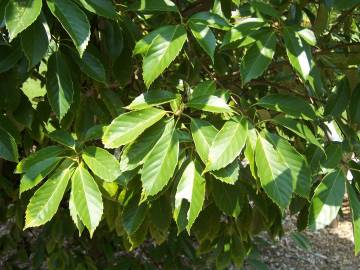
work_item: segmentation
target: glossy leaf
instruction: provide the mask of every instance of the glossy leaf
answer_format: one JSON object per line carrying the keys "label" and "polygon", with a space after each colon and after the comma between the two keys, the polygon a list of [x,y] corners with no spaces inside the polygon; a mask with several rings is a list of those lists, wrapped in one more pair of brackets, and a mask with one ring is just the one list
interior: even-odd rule
{"label": "glossy leaf", "polygon": [[345,183],[346,179],[342,171],[339,168],[338,170],[330,173],[325,176],[315,190],[314,195],[312,199],[309,211],[309,228],[313,230],[321,229],[328,225],[335,219],[340,208],[341,207],[345,190]]}
{"label": "glossy leaf", "polygon": [[90,168],[93,173],[105,181],[111,182],[116,180],[120,174],[120,167],[119,163],[114,156],[107,151],[101,148],[93,146],[87,146],[83,152],[82,157],[86,165]]}
{"label": "glossy leaf", "polygon": [[216,47],[216,37],[208,26],[200,23],[195,23],[190,21],[189,25],[192,33],[199,44],[204,51],[209,55],[213,62],[214,62],[214,55]]}
{"label": "glossy leaf", "polygon": [[14,162],[18,162],[18,152],[16,143],[14,138],[6,131],[4,129],[0,128],[0,158]]}
{"label": "glossy leaf", "polygon": [[91,12],[104,17],[111,19],[116,19],[117,14],[114,6],[111,0],[79,0],[85,9],[86,9]]}
{"label": "glossy leaf", "polygon": [[71,176],[74,170],[74,162],[68,161],[62,164],[49,178],[34,194],[29,203],[27,207],[25,219],[25,225],[24,229],[31,227],[36,227],[44,224],[53,218],[56,212],[64,195],[67,186]]}
{"label": "glossy leaf", "polygon": [[[182,175],[178,184],[175,196],[175,202],[174,219],[178,224],[180,216],[185,210],[187,220],[186,225],[186,229],[190,235],[190,230],[201,210],[205,199],[205,179],[201,175],[202,170],[198,162],[194,161],[190,161],[187,165]],[[185,199],[188,203],[188,209],[184,210],[185,206],[184,201]]]}
{"label": "glossy leaf", "polygon": [[196,13],[190,17],[190,20],[191,22],[200,23],[204,25],[222,30],[227,30],[229,29],[229,25],[225,19],[218,15],[214,13],[203,11],[205,12],[200,12]]}
{"label": "glossy leaf", "polygon": [[350,205],[352,218],[355,249],[355,255],[358,255],[360,251],[360,202],[358,194],[356,192],[352,186],[347,182],[347,191],[349,198]]}
{"label": "glossy leaf", "polygon": [[241,153],[246,141],[248,129],[248,123],[244,118],[234,117],[232,120],[226,121],[224,125],[215,137],[210,148],[206,164],[205,170],[208,171],[218,170],[226,166],[235,160],[237,156]]}
{"label": "glossy leaf", "polygon": [[42,0],[10,0],[6,6],[5,17],[6,26],[9,32],[10,40],[13,40],[16,36],[27,28],[36,20],[40,13],[42,8]]}
{"label": "glossy leaf", "polygon": [[104,83],[106,82],[106,74],[104,66],[100,60],[93,54],[87,51],[85,51],[82,58],[80,61],[80,69],[91,78],[99,82]]}
{"label": "glossy leaf", "polygon": [[218,208],[226,214],[235,218],[239,216],[243,206],[245,198],[243,192],[239,186],[235,186],[223,183],[216,181],[212,181],[212,195],[216,204]]}
{"label": "glossy leaf", "polygon": [[105,130],[102,140],[106,148],[115,148],[129,143],[133,141],[147,129],[158,121],[164,116],[166,112],[162,110],[154,108],[150,108],[142,110],[125,113],[115,118],[109,126]]}
{"label": "glossy leaf", "polygon": [[175,130],[175,123],[173,119],[170,119],[167,123],[163,132],[160,138],[145,161],[143,167],[141,178],[143,189],[143,193],[147,196],[151,196],[155,195],[159,192],[166,186],[170,179],[173,175],[178,161],[179,147],[179,142]]}
{"label": "glossy leaf", "polygon": [[103,204],[101,194],[99,189],[96,183],[93,178],[88,171],[84,167],[81,163],[77,168],[72,176],[72,193],[75,208],[81,220],[85,226],[89,231],[91,238],[97,226],[99,225],[103,211]]}
{"label": "glossy leaf", "polygon": [[47,4],[51,12],[57,19],[68,34],[72,40],[80,56],[82,56],[88,44],[90,37],[90,27],[89,22],[85,13],[73,2],[69,0],[47,0]]}
{"label": "glossy leaf", "polygon": [[71,134],[64,130],[58,129],[59,130],[55,130],[47,135],[52,140],[61,144],[65,146],[75,150],[76,143],[75,140]]}
{"label": "glossy leaf", "polygon": [[132,110],[139,110],[144,109],[155,106],[170,102],[171,101],[176,99],[176,95],[175,94],[168,91],[162,90],[151,90],[141,95],[140,95],[133,100],[126,108]]}

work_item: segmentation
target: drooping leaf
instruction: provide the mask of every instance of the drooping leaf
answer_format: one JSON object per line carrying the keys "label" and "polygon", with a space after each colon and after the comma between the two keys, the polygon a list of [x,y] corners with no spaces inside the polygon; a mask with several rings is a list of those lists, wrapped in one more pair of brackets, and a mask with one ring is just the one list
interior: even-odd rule
{"label": "drooping leaf", "polygon": [[191,120],[191,130],[193,139],[195,144],[196,150],[200,157],[204,164],[206,162],[209,154],[209,150],[212,144],[212,142],[217,134],[218,130],[210,123],[205,120],[193,118]]}
{"label": "drooping leaf", "polygon": [[50,139],[63,145],[70,148],[75,150],[76,143],[74,138],[73,137],[70,133],[66,131],[61,129],[57,129],[47,135]]}
{"label": "drooping leaf", "polygon": [[294,192],[303,197],[308,198],[309,196],[312,180],[310,168],[305,158],[291,146],[289,142],[279,136],[275,134],[270,133],[266,133],[266,137],[273,145],[282,159],[289,169],[291,173],[293,181],[293,188]]}
{"label": "drooping leaf", "polygon": [[308,120],[315,120],[317,117],[315,112],[308,102],[301,98],[291,95],[275,94],[265,96],[258,101],[257,105],[270,109],[281,112],[283,112],[294,117],[301,118]]}
{"label": "drooping leaf", "polygon": [[233,111],[231,108],[223,98],[214,95],[211,95],[207,96],[202,96],[196,97],[190,100],[186,105],[191,108],[197,109],[210,112],[219,113],[231,112]]}
{"label": "drooping leaf", "polygon": [[16,143],[14,138],[6,131],[0,127],[0,158],[14,162],[18,162],[18,152]]}
{"label": "drooping leaf", "polygon": [[97,81],[102,83],[106,83],[106,72],[104,67],[102,63],[95,55],[88,51],[87,51],[85,52],[84,52],[83,56],[80,60],[80,69],[87,75],[91,78]]}
{"label": "drooping leaf", "polygon": [[47,4],[51,12],[57,19],[65,30],[68,33],[81,57],[83,54],[88,44],[90,37],[90,27],[89,22],[86,15],[73,1],[67,0],[47,0]]}
{"label": "drooping leaf", "polygon": [[62,199],[71,176],[74,170],[74,163],[71,161],[65,161],[49,178],[34,194],[29,203],[27,207],[25,219],[25,225],[24,229],[32,227],[36,227],[44,224],[53,218],[59,206]]}
{"label": "drooping leaf", "polygon": [[313,46],[317,45],[316,44],[316,39],[315,35],[313,31],[307,28],[300,29],[302,30],[297,31],[298,35],[310,45]]}
{"label": "drooping leaf", "polygon": [[69,209],[70,215],[75,225],[79,232],[79,235],[80,237],[84,229],[84,225],[81,220],[77,211],[75,207],[74,198],[74,192],[72,192],[70,193],[69,204]]}
{"label": "drooping leaf", "polygon": [[19,174],[28,172],[35,164],[44,160],[52,157],[56,157],[64,153],[64,148],[63,148],[59,146],[49,146],[44,148],[43,148],[33,153],[27,157],[21,160],[17,165],[15,172]]}
{"label": "drooping leaf", "polygon": [[143,193],[147,196],[151,196],[155,195],[159,192],[166,186],[170,179],[173,175],[178,159],[179,147],[179,143],[175,129],[175,123],[174,119],[170,119],[167,123],[163,132],[160,138],[145,161],[144,164],[141,176],[141,178],[143,189]]}
{"label": "drooping leaf", "polygon": [[270,31],[264,33],[251,47],[246,53],[241,61],[240,66],[240,71],[242,79],[242,83],[245,84],[250,81],[262,75],[268,66],[271,62],[275,53],[276,43],[277,42],[275,33]]}
{"label": "drooping leaf", "polygon": [[105,181],[112,182],[116,180],[120,174],[120,167],[119,163],[114,156],[107,151],[101,148],[93,146],[87,146],[83,152],[82,157],[85,163],[93,172],[96,175]]}
{"label": "drooping leaf", "polygon": [[325,106],[324,113],[324,115],[331,115],[334,117],[339,117],[347,107],[347,106],[350,101],[351,95],[349,82],[347,78],[345,77],[344,77],[340,80],[339,80],[333,92],[329,97]]}
{"label": "drooping leaf", "polygon": [[322,180],[315,190],[314,193],[309,210],[309,221],[308,225],[310,229],[314,230],[321,229],[328,225],[335,219],[340,208],[341,207],[345,190],[345,183],[346,179],[341,169],[339,169],[326,175]]}
{"label": "drooping leaf", "polygon": [[258,175],[262,186],[269,197],[283,210],[289,205],[291,199],[293,188],[293,183],[292,176],[290,171],[279,154],[274,148],[272,144],[268,141],[261,135],[259,135],[257,140],[255,152],[255,159],[257,170]]}
{"label": "drooping leaf", "polygon": [[97,226],[99,225],[103,211],[103,203],[100,191],[95,181],[88,171],[85,169],[83,164],[81,163],[74,172],[72,176],[72,188],[71,190],[75,207],[76,210],[81,220],[85,226],[89,231],[91,238]]}
{"label": "drooping leaf", "polygon": [[201,47],[210,57],[213,62],[214,62],[214,55],[216,47],[216,37],[208,26],[200,23],[195,23],[190,21],[189,25],[192,33],[197,41]]}
{"label": "drooping leaf", "polygon": [[215,137],[210,148],[206,164],[205,170],[208,171],[218,170],[226,166],[235,160],[235,159],[241,152],[245,144],[247,136],[248,128],[248,124],[246,119],[238,117],[235,117],[230,120],[225,122],[224,126],[220,130]]}
{"label": "drooping leaf", "polygon": [[215,95],[216,93],[216,86],[215,82],[210,80],[206,80],[197,84],[191,92],[190,95],[190,100],[200,97],[205,96]]}
{"label": "drooping leaf", "polygon": [[73,101],[73,97],[74,93],[73,84],[72,78],[68,68],[67,64],[62,56],[61,52],[58,51],[51,55],[48,61],[47,79],[46,86],[49,103],[59,119],[60,120],[65,116],[69,109]]}
{"label": "drooping leaf", "polygon": [[233,185],[238,180],[240,167],[239,163],[237,159],[234,160],[234,161],[225,167],[221,169],[216,171],[212,171],[211,174],[217,179],[225,183]]}
{"label": "drooping leaf", "polygon": [[147,85],[148,89],[153,82],[174,60],[181,50],[187,38],[185,27],[181,25],[173,25],[154,37],[144,56],[143,63],[143,77],[146,87]]}
{"label": "drooping leaf", "polygon": [[191,16],[189,20],[192,22],[199,23],[206,25],[210,27],[222,30],[227,30],[230,28],[228,22],[222,17],[217,14],[205,11],[203,12],[198,12]]}
{"label": "drooping leaf", "polygon": [[148,129],[142,134],[132,143],[126,146],[124,149],[121,157],[120,166],[121,171],[130,171],[143,164],[147,158],[150,154],[153,148],[160,138],[163,132],[165,127],[165,122],[161,121]]}
{"label": "drooping leaf", "polygon": [[178,233],[183,229],[179,222],[180,215],[184,214],[184,207],[186,207],[183,200],[186,200],[189,205],[186,211],[186,229],[190,235],[190,230],[201,210],[205,199],[205,179],[201,175],[202,170],[199,163],[196,161],[191,160],[187,165],[182,175],[178,184],[175,196],[175,203],[174,218],[178,225]]}
{"label": "drooping leaf", "polygon": [[347,182],[347,191],[349,198],[350,205],[352,218],[355,249],[355,255],[358,255],[360,251],[360,201],[359,197],[352,186]]}
{"label": "drooping leaf", "polygon": [[0,46],[0,73],[2,73],[9,70],[14,67],[15,64],[20,60],[23,55],[19,43],[15,43],[13,46],[9,46],[5,45]]}
{"label": "drooping leaf", "polygon": [[287,54],[289,59],[290,63],[293,67],[299,74],[304,80],[307,80],[313,66],[312,59],[311,51],[309,45],[303,42],[298,33],[286,26],[283,30],[283,35],[286,47]]}
{"label": "drooping leaf", "polygon": [[280,16],[279,12],[276,9],[272,7],[272,5],[262,1],[257,1],[251,1],[251,5],[259,12],[264,14],[275,18],[279,18]]}
{"label": "drooping leaf", "polygon": [[79,0],[83,6],[84,8],[93,13],[110,19],[116,19],[117,14],[114,6],[111,0]]}
{"label": "drooping leaf", "polygon": [[126,108],[132,110],[140,110],[159,105],[170,102],[171,101],[176,99],[176,95],[173,93],[168,91],[162,90],[152,90],[140,95],[133,100]]}
{"label": "drooping leaf", "polygon": [[158,121],[164,116],[166,112],[162,110],[154,108],[149,108],[147,109],[125,113],[119,116],[112,121],[110,125],[106,127],[102,140],[106,148],[115,148],[129,143],[133,141],[147,129]]}
{"label": "drooping leaf", "polygon": [[132,235],[133,234],[139,229],[141,225],[144,221],[148,208],[146,203],[143,203],[139,205],[139,202],[137,196],[133,196],[127,201],[122,214],[122,220],[124,228],[128,235]]}
{"label": "drooping leaf", "polygon": [[24,53],[28,60],[29,64],[29,69],[39,63],[46,53],[48,49],[49,43],[51,37],[49,27],[47,23],[44,19],[37,19],[34,23],[21,34],[21,43]]}
{"label": "drooping leaf", "polygon": [[23,31],[27,28],[36,20],[39,15],[41,11],[42,5],[42,0],[10,0],[6,7],[5,16],[5,20],[6,26],[9,32],[10,40],[13,40],[19,33]]}

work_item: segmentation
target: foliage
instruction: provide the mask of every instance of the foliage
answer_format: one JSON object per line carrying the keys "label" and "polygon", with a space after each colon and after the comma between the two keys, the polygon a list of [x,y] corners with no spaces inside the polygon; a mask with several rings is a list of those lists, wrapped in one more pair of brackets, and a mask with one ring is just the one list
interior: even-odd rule
{"label": "foliage", "polygon": [[48,269],[126,269],[226,268],[230,263],[240,268],[249,255],[248,263],[256,264],[254,239],[259,232],[266,231],[272,239],[283,235],[282,220],[286,214],[297,215],[299,230],[323,228],[331,223],[341,207],[345,192],[349,197],[353,221],[356,254],[360,252],[360,45],[358,0],[335,1],[281,0],[258,1],[234,0],[156,0],[113,1],[104,0],[0,0],[0,180],[1,219],[9,234],[0,233],[0,247],[8,255],[1,259],[8,269],[42,268],[46,262]]}

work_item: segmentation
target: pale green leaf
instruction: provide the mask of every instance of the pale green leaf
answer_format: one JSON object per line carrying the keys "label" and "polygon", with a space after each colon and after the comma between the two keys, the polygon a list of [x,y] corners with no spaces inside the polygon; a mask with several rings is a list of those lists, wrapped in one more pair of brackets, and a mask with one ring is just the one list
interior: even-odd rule
{"label": "pale green leaf", "polygon": [[40,14],[42,6],[42,0],[9,0],[8,4],[5,11],[5,20],[6,26],[9,32],[10,40],[13,40],[19,33],[23,31],[31,25],[37,18]]}
{"label": "pale green leaf", "polygon": [[210,148],[206,164],[205,170],[208,171],[218,170],[226,166],[234,161],[241,152],[245,144],[247,136],[248,130],[248,123],[246,119],[238,117],[235,117],[230,120],[226,121],[224,125],[215,137]]}
{"label": "pale green leaf", "polygon": [[216,171],[212,171],[211,174],[217,179],[225,183],[233,185],[238,180],[240,168],[239,162],[236,158],[234,161],[225,167],[221,169]]}
{"label": "pale green leaf", "polygon": [[170,119],[166,125],[162,135],[158,141],[145,161],[142,172],[141,177],[142,184],[143,188],[143,193],[147,196],[151,196],[155,195],[159,192],[166,186],[173,174],[177,165],[179,149],[179,143],[175,129],[175,123],[174,119]]}
{"label": "pale green leaf", "polygon": [[71,161],[65,161],[49,178],[34,194],[30,200],[26,210],[25,225],[24,229],[31,227],[36,227],[44,224],[53,218],[56,212],[64,195],[67,186],[71,176],[74,170],[74,163]]}
{"label": "pale green leaf", "polygon": [[102,140],[106,148],[115,148],[129,143],[133,141],[147,129],[161,119],[166,113],[165,111],[159,109],[153,108],[149,108],[142,110],[129,112],[121,115],[114,119],[109,126],[106,127]]}
{"label": "pale green leaf", "polygon": [[[190,235],[190,230],[195,221],[202,209],[205,198],[205,179],[202,177],[200,164],[196,161],[190,161],[186,167],[182,175],[178,184],[175,196],[175,209],[173,214],[174,218],[177,223],[179,228],[182,227],[178,224],[181,213],[186,210],[186,229]],[[184,199],[189,203],[188,209],[184,210],[185,206]]]}
{"label": "pale green leaf", "polygon": [[328,225],[335,219],[342,204],[343,198],[345,191],[345,183],[346,179],[340,168],[338,170],[330,173],[325,176],[315,190],[314,193],[309,210],[309,221],[308,225],[310,229],[314,230],[321,229]]}
{"label": "pale green leaf", "polygon": [[199,83],[193,88],[190,94],[190,100],[198,97],[205,96],[215,95],[216,91],[216,85],[215,81],[212,81],[208,80]]}
{"label": "pale green leaf", "polygon": [[217,135],[218,131],[212,124],[205,120],[193,118],[191,120],[191,131],[193,139],[195,144],[196,150],[198,154],[203,162],[204,163],[206,163],[209,154],[209,150],[216,135]]}
{"label": "pale green leaf", "polygon": [[211,112],[218,113],[233,112],[233,111],[227,103],[225,99],[224,98],[213,95],[210,95],[206,96],[202,96],[196,97],[190,100],[186,105],[191,108]]}
{"label": "pale green leaf", "polygon": [[201,23],[197,23],[190,21],[189,24],[192,33],[195,38],[201,47],[210,57],[212,61],[213,63],[214,61],[214,55],[216,47],[216,37],[208,26]]}
{"label": "pale green leaf", "polygon": [[353,229],[354,240],[355,248],[355,255],[358,255],[360,251],[360,201],[359,196],[355,191],[353,187],[347,181],[347,191],[349,198],[350,205],[352,217]]}
{"label": "pale green leaf", "polygon": [[257,133],[255,128],[251,125],[250,124],[248,131],[248,136],[246,142],[246,148],[245,146],[244,154],[246,158],[249,163],[250,170],[253,177],[255,178],[257,177],[256,173],[255,164],[255,152],[257,140]]}
{"label": "pale green leaf", "polygon": [[64,148],[59,146],[49,146],[44,148],[43,148],[33,153],[19,162],[16,168],[15,173],[23,173],[27,172],[37,163],[44,160],[52,157],[56,157],[64,153]]}
{"label": "pale green leaf", "polygon": [[300,37],[306,41],[309,45],[314,46],[316,45],[316,39],[315,35],[313,31],[307,28],[305,28],[298,31],[297,32]]}
{"label": "pale green leaf", "polygon": [[57,19],[65,30],[68,33],[81,57],[83,54],[87,46],[90,39],[90,25],[87,17],[85,13],[81,10],[79,6],[72,1],[68,0],[47,0],[47,4],[51,12]]}
{"label": "pale green leaf", "polygon": [[268,66],[271,62],[275,53],[276,43],[277,42],[275,33],[270,31],[263,33],[259,38],[250,48],[245,55],[241,61],[240,66],[240,71],[242,79],[242,83],[245,84],[250,81],[262,75]]}
{"label": "pale green leaf", "polygon": [[309,103],[309,101],[307,101],[302,98],[295,96],[291,95],[277,94],[272,94],[262,97],[256,104],[263,107],[280,112],[283,112],[294,117],[300,118],[304,118],[306,120],[316,120],[317,116],[313,108]]}
{"label": "pale green leaf", "polygon": [[46,86],[49,102],[53,110],[56,114],[60,121],[66,114],[70,108],[73,101],[74,92],[72,78],[67,64],[59,51],[51,55],[48,61],[47,70],[47,75]]}
{"label": "pale green leaf", "polygon": [[171,101],[176,99],[176,94],[173,93],[168,91],[162,90],[150,90],[136,97],[126,108],[132,110],[139,110],[144,109],[155,106],[170,102]]}
{"label": "pale green leaf", "polygon": [[120,167],[119,163],[115,157],[107,151],[101,148],[93,146],[89,146],[84,149],[82,156],[83,160],[93,173],[102,179],[107,182],[111,182],[115,181],[120,174]]}
{"label": "pale green leaf", "polygon": [[290,63],[293,67],[299,74],[304,80],[307,80],[310,73],[313,65],[312,60],[311,50],[308,44],[304,43],[297,32],[292,29],[288,27],[283,27],[283,35],[286,47],[286,50]]}
{"label": "pale green leaf", "polygon": [[70,193],[69,204],[69,209],[70,215],[73,221],[79,232],[79,235],[80,237],[84,229],[84,225],[80,219],[80,218],[77,211],[75,207],[74,198],[74,192],[72,192]]}
{"label": "pale green leaf", "polygon": [[261,184],[268,196],[283,210],[289,205],[291,198],[293,189],[292,176],[290,171],[279,154],[274,148],[271,143],[266,140],[263,136],[259,135],[257,141],[255,152],[255,159],[257,170],[258,175],[260,179]]}
{"label": "pale green leaf", "polygon": [[164,32],[158,35],[153,39],[144,56],[143,61],[143,78],[146,85],[148,89],[152,83],[174,60],[181,50],[187,38],[186,30],[183,25],[173,25]]}
{"label": "pale green leaf", "polygon": [[99,225],[103,211],[103,203],[100,191],[95,181],[88,171],[85,169],[83,164],[81,163],[75,171],[72,177],[72,188],[73,196],[75,208],[81,220],[90,233],[91,238],[97,226]]}
{"label": "pale green leaf", "polygon": [[34,187],[38,184],[48,175],[53,171],[58,164],[63,158],[61,157],[49,157],[51,158],[44,159],[40,161],[38,161],[33,165],[29,169],[22,177],[20,181],[19,194],[20,195],[25,191],[26,191]]}
{"label": "pale green leaf", "polygon": [[121,157],[120,166],[121,171],[130,171],[143,164],[151,152],[153,148],[160,138],[164,130],[165,126],[165,121],[160,121],[148,129],[142,134],[132,143],[126,146],[124,149]]}

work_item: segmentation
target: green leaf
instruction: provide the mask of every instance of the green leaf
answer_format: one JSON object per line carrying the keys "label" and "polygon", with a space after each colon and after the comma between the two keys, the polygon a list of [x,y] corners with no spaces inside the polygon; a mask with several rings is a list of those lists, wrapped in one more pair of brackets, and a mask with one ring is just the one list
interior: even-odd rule
{"label": "green leaf", "polygon": [[50,139],[61,144],[74,150],[75,150],[76,143],[75,140],[72,135],[68,132],[64,130],[59,129],[52,132],[47,135]]}
{"label": "green leaf", "polygon": [[194,88],[190,94],[190,100],[200,97],[205,96],[215,95],[216,93],[216,86],[215,81],[213,81],[207,80],[209,81],[204,81],[197,84]]}
{"label": "green leaf", "polygon": [[80,69],[87,75],[91,78],[97,81],[102,83],[106,83],[106,72],[104,67],[101,61],[93,54],[88,51],[87,51],[85,52],[84,52],[83,56],[80,61]]}
{"label": "green leaf", "polygon": [[267,68],[271,62],[275,53],[275,50],[277,41],[275,33],[271,31],[269,31],[260,36],[258,40],[252,45],[243,58],[240,64],[240,71],[243,85],[255,78],[261,76]]}
{"label": "green leaf", "polygon": [[284,116],[277,116],[271,120],[277,124],[281,125],[289,130],[293,132],[307,141],[317,146],[321,149],[323,148],[316,138],[311,130],[302,122],[298,120],[295,120],[291,118]]}
{"label": "green leaf", "polygon": [[120,165],[120,171],[129,171],[134,169],[143,164],[147,158],[150,154],[153,148],[160,138],[164,130],[165,126],[165,121],[161,121],[148,129],[142,134],[132,143],[126,146],[123,151],[121,158]]}
{"label": "green leaf", "polygon": [[129,112],[121,115],[114,119],[109,126],[106,127],[102,140],[106,148],[115,148],[129,143],[133,141],[140,135],[148,128],[160,120],[166,113],[165,111],[159,109],[153,108],[150,108],[142,110]]}
{"label": "green leaf", "polygon": [[0,73],[2,73],[9,70],[20,60],[23,55],[23,54],[18,43],[16,43],[12,46],[2,45],[0,47]]}
{"label": "green leaf", "polygon": [[190,100],[186,105],[191,108],[211,112],[218,113],[233,112],[233,111],[224,99],[220,97],[213,95],[207,95],[209,96],[204,96],[196,97]]}
{"label": "green leaf", "polygon": [[25,55],[28,60],[29,64],[29,68],[31,68],[38,64],[47,52],[51,36],[50,35],[50,30],[48,25],[45,19],[37,19],[34,23],[21,34],[21,44]]}
{"label": "green leaf", "polygon": [[347,191],[349,198],[350,206],[351,210],[353,227],[353,231],[355,247],[355,255],[358,255],[360,251],[360,202],[358,194],[356,193],[354,189],[349,183],[350,182],[346,182],[347,184]]}
{"label": "green leaf", "polygon": [[140,110],[159,105],[164,104],[176,99],[176,95],[173,93],[168,91],[162,90],[151,90],[136,97],[126,108],[132,110]]}
{"label": "green leaf", "polygon": [[[186,210],[186,229],[190,235],[190,230],[195,221],[202,209],[205,198],[205,179],[201,175],[202,170],[199,163],[196,161],[191,160],[185,169],[182,175],[178,184],[175,196],[175,201],[174,218],[178,225],[178,228],[183,228],[179,227],[179,219],[181,214]],[[188,201],[188,209],[184,210],[186,206],[184,200]],[[178,233],[180,232],[178,229]]]}
{"label": "green leaf", "polygon": [[314,193],[309,210],[309,221],[308,225],[310,229],[314,230],[321,229],[328,225],[335,219],[340,208],[341,207],[345,191],[345,183],[346,179],[340,168],[338,170],[330,173],[325,176],[315,190]]}
{"label": "green leaf", "polygon": [[103,211],[103,204],[102,200],[101,193],[96,183],[90,173],[85,169],[82,163],[77,167],[72,177],[72,188],[71,190],[74,201],[75,208],[81,220],[90,233],[91,238],[97,226],[99,225]]}
{"label": "green leaf", "polygon": [[355,123],[360,124],[360,106],[357,105],[360,104],[360,84],[358,84],[354,90],[353,90],[349,106],[349,115],[351,119],[352,122]]}
{"label": "green leaf", "polygon": [[195,144],[196,150],[198,154],[203,162],[204,163],[206,163],[209,154],[209,150],[216,135],[217,135],[218,131],[215,127],[205,120],[193,118],[191,120],[191,131],[193,139]]}
{"label": "green leaf", "polygon": [[14,39],[19,33],[23,31],[27,28],[36,20],[39,15],[41,11],[42,5],[42,0],[10,0],[6,6],[5,17],[6,26],[8,30],[10,38],[10,41]]}
{"label": "green leaf", "polygon": [[189,25],[189,26],[193,35],[201,47],[210,57],[212,61],[213,63],[214,61],[214,55],[216,47],[216,37],[208,26],[201,23],[195,23],[191,21],[190,20]]}
{"label": "green leaf", "polygon": [[226,214],[235,218],[238,217],[245,202],[245,197],[243,192],[239,186],[230,185],[225,183],[220,182],[215,180],[211,182],[212,186],[212,195],[215,203],[218,208]]}
{"label": "green leaf", "polygon": [[209,171],[218,170],[224,167],[233,162],[236,158],[241,152],[245,144],[247,136],[248,128],[248,122],[243,118],[235,117],[230,120],[225,122],[224,126],[220,130],[215,137],[209,150],[205,171]]}
{"label": "green leaf", "polygon": [[224,35],[224,38],[221,47],[225,47],[225,46],[243,39],[247,37],[247,36],[266,24],[266,23],[263,19],[259,18],[246,18],[242,20],[229,31]]}
{"label": "green leaf", "polygon": [[69,204],[69,209],[70,215],[73,221],[79,232],[79,235],[80,237],[84,229],[84,225],[80,219],[79,215],[75,207],[74,198],[74,192],[72,192],[70,193]]}
{"label": "green leaf", "polygon": [[174,119],[170,119],[166,125],[162,135],[158,141],[145,161],[143,167],[141,178],[143,189],[143,193],[147,196],[151,196],[155,195],[159,192],[166,186],[173,174],[175,170],[177,164],[179,151],[179,143],[175,129],[175,123]]}
{"label": "green leaf", "polygon": [[169,12],[178,12],[178,10],[175,4],[170,0],[138,0],[137,2],[130,6],[129,7],[130,10],[134,10],[150,12],[158,11]]}
{"label": "green leaf", "polygon": [[136,196],[132,196],[126,204],[123,210],[122,215],[122,220],[124,228],[127,234],[130,235],[134,234],[140,227],[144,221],[148,210],[148,208],[146,203],[138,204],[138,199]]}
{"label": "green leaf", "polygon": [[276,18],[280,18],[280,13],[269,4],[262,1],[251,1],[251,4],[255,10],[266,15]]}
{"label": "green leaf", "polygon": [[290,63],[293,67],[299,74],[304,80],[307,80],[310,73],[313,65],[312,61],[311,49],[307,44],[303,42],[298,33],[292,29],[288,27],[283,27],[283,35],[286,47],[286,50]]}
{"label": "green leaf", "polygon": [[111,0],[79,0],[83,6],[84,8],[93,13],[110,19],[116,19],[117,14],[114,6]]}
{"label": "green leaf", "polygon": [[246,142],[246,146],[244,152],[244,154],[249,163],[250,170],[253,177],[255,178],[257,177],[255,167],[255,152],[257,140],[257,133],[255,128],[251,125],[250,124],[248,131],[248,136]]}
{"label": "green leaf", "polygon": [[63,158],[61,157],[49,157],[49,158],[38,161],[23,175],[20,181],[19,194],[20,195],[25,191],[26,191],[34,187],[42,181],[45,177],[51,173]]}
{"label": "green leaf", "polygon": [[217,179],[225,183],[233,185],[236,181],[237,182],[239,175],[240,167],[239,163],[237,159],[234,160],[234,161],[225,167],[221,169],[216,171],[212,171],[211,174]]}
{"label": "green leaf", "polygon": [[267,195],[283,210],[289,205],[291,199],[293,188],[292,177],[291,173],[289,169],[279,154],[274,148],[272,144],[268,141],[261,135],[259,135],[257,140],[255,152],[255,159],[257,170],[258,175],[262,186]]}
{"label": "green leaf", "polygon": [[170,64],[174,60],[181,50],[187,38],[186,30],[183,25],[173,25],[164,32],[156,36],[152,41],[146,52],[146,54],[143,59],[143,78],[146,85],[148,89],[153,82]]}
{"label": "green leaf", "polygon": [[36,227],[44,224],[53,218],[56,212],[64,195],[67,186],[71,176],[74,170],[74,162],[70,161],[65,161],[49,178],[34,194],[30,200],[26,210],[25,223],[24,229],[32,227]]}
{"label": "green leaf", "polygon": [[44,160],[52,157],[56,157],[64,153],[64,148],[63,148],[59,146],[49,146],[39,150],[27,157],[22,160],[18,163],[16,168],[15,173],[20,174],[18,173],[23,173],[27,172],[32,169],[32,168],[35,164]]}
{"label": "green leaf", "polygon": [[277,135],[276,134],[266,133],[266,137],[272,144],[279,154],[286,165],[289,169],[291,173],[293,181],[293,188],[294,192],[301,196],[305,198],[309,198],[309,195],[312,181],[311,172],[310,168],[305,158],[291,146],[289,142]]}
{"label": "green leaf", "polygon": [[302,98],[295,96],[291,95],[277,94],[272,94],[262,97],[256,104],[265,108],[280,112],[283,112],[294,117],[298,118],[302,118],[306,120],[316,120],[317,116],[313,108],[309,103]]}
{"label": "green leaf", "polygon": [[115,181],[120,174],[120,167],[119,163],[114,156],[104,149],[93,146],[87,146],[83,152],[82,157],[87,166],[93,171],[93,173],[105,181],[110,182]]}
{"label": "green leaf", "polygon": [[67,0],[47,0],[47,4],[51,12],[58,20],[67,33],[68,33],[81,57],[83,54],[87,46],[90,39],[90,25],[86,15],[73,1]]}
{"label": "green leaf", "polygon": [[18,162],[18,152],[16,143],[14,138],[5,130],[0,127],[0,158],[14,162]]}
{"label": "green leaf", "polygon": [[313,31],[307,28],[305,28],[298,31],[297,32],[298,35],[310,45],[313,46],[317,45],[316,44],[316,39],[315,35]]}
{"label": "green leaf", "polygon": [[192,22],[199,23],[211,27],[222,30],[228,30],[230,27],[228,23],[225,19],[218,15],[210,12],[205,11],[196,13],[190,17],[189,21]]}
{"label": "green leaf", "polygon": [[[325,106],[324,113],[324,115],[331,115],[334,117],[339,117],[347,107],[348,104],[351,100],[351,92],[349,83],[348,78],[344,77],[340,80],[339,80],[331,95],[329,97]],[[356,93],[355,91],[352,93]]]}
{"label": "green leaf", "polygon": [[65,116],[69,109],[73,101],[74,92],[72,78],[67,64],[59,51],[50,56],[48,63],[47,77],[46,86],[49,102],[53,110],[56,114],[59,120],[60,120]]}

